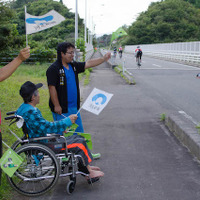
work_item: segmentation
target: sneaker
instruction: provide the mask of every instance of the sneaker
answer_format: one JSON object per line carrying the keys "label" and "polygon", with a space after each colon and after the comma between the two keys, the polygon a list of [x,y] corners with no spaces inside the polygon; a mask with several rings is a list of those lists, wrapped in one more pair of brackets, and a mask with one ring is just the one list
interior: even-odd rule
{"label": "sneaker", "polygon": [[101,154],[99,153],[94,154],[92,153],[93,160],[94,159],[99,159],[101,156]]}

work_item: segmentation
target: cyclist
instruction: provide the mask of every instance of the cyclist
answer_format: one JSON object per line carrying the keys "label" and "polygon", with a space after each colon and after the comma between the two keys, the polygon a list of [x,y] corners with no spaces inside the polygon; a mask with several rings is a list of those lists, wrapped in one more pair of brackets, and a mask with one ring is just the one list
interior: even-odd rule
{"label": "cyclist", "polygon": [[121,59],[122,56],[123,48],[120,46],[118,50],[119,50],[119,56]]}
{"label": "cyclist", "polygon": [[140,46],[137,46],[137,49],[135,51],[136,62],[138,63],[138,66],[141,66],[140,62],[141,64],[142,50],[141,51]]}
{"label": "cyclist", "polygon": [[115,58],[117,53],[117,48],[115,46],[113,50],[114,56]]}

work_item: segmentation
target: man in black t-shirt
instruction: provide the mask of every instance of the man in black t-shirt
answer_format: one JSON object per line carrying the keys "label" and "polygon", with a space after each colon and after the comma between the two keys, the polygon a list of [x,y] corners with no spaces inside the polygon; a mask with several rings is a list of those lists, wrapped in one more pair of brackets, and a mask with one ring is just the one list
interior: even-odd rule
{"label": "man in black t-shirt", "polygon": [[[85,71],[85,69],[97,66],[106,61],[112,56],[109,52],[102,57],[98,58],[89,60],[86,62],[73,62],[75,47],[72,43],[65,42],[58,44],[57,50],[57,60],[48,68],[46,73],[47,77],[48,86],[50,95],[49,105],[53,115],[54,121],[60,120],[65,117],[67,117],[72,114],[76,114],[80,107],[80,94],[79,87],[78,74]],[[75,132],[84,132],[80,113],[78,113],[78,118],[76,122],[79,125]]]}

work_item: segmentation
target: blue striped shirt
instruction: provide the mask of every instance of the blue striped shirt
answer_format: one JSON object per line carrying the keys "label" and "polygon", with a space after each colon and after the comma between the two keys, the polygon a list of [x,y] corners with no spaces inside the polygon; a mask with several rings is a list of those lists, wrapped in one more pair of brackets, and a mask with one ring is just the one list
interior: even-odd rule
{"label": "blue striped shirt", "polygon": [[46,134],[51,133],[58,133],[66,130],[66,128],[72,125],[70,118],[68,117],[61,120],[60,121],[50,122],[44,119],[39,109],[29,104],[23,103],[18,109],[16,113],[18,115],[22,116],[25,121],[26,125],[28,130],[29,138],[32,138],[46,136]]}

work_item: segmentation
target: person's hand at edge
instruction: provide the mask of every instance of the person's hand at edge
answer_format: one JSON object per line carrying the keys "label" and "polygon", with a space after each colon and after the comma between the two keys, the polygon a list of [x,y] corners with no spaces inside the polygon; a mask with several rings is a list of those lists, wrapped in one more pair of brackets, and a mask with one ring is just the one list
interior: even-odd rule
{"label": "person's hand at edge", "polygon": [[111,52],[107,52],[104,56],[103,55],[104,61],[108,61],[111,57]]}
{"label": "person's hand at edge", "polygon": [[19,52],[18,58],[22,61],[24,61],[30,57],[30,47],[29,46],[25,48],[20,50],[20,54]]}
{"label": "person's hand at edge", "polygon": [[54,108],[54,112],[61,115],[62,113],[62,109],[60,105],[59,106],[55,106]]}

